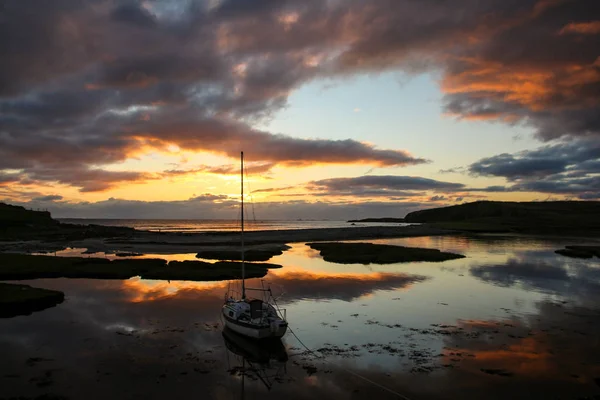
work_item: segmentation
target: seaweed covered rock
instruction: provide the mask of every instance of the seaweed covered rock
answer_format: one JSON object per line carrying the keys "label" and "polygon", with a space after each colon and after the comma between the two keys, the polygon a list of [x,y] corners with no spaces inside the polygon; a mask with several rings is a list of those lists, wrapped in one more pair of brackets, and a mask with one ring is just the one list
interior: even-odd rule
{"label": "seaweed covered rock", "polygon": [[466,257],[459,254],[444,252],[436,249],[418,248],[367,243],[351,243],[329,242],[327,243],[307,243],[308,246],[319,251],[325,261],[343,264],[349,264],[356,263],[367,264],[371,263],[378,264],[390,264],[394,263],[423,261],[438,262]]}
{"label": "seaweed covered rock", "polygon": [[28,315],[33,312],[43,310],[47,308],[52,307],[64,301],[64,293],[57,291],[39,288],[35,288],[27,285],[3,283],[0,283],[0,318],[12,317],[22,315]]}

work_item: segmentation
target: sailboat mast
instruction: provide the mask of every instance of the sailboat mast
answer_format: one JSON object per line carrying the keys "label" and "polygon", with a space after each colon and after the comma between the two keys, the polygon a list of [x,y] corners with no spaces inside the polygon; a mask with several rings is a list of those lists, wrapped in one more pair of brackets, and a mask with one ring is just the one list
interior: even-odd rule
{"label": "sailboat mast", "polygon": [[245,299],[245,269],[244,248],[244,178],[244,169],[243,165],[244,159],[243,150],[241,153],[241,252],[242,274],[242,299]]}

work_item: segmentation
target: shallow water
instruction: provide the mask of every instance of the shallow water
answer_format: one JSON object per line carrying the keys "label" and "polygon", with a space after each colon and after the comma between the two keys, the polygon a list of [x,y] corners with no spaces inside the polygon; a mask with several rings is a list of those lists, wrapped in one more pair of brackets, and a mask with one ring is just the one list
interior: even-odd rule
{"label": "shallow water", "polygon": [[[221,220],[183,219],[92,219],[62,218],[58,220],[64,223],[87,225],[124,226],[141,230],[167,232],[184,232],[189,233],[223,231],[240,231],[240,218],[235,219]],[[413,224],[405,223],[363,222],[351,223],[347,221],[315,220],[256,220],[247,214],[245,224],[245,231],[272,230],[305,229],[320,229],[377,226],[407,226]]]}
{"label": "shallow water", "polygon": [[[430,237],[377,240],[372,242],[436,248],[465,254],[468,258],[437,263],[413,263],[386,265],[343,265],[324,262],[317,252],[302,244],[292,244],[292,249],[269,261],[285,267],[270,271],[263,281],[270,284],[280,307],[285,308],[293,331],[313,353],[308,353],[291,331],[283,339],[288,358],[287,362],[273,360],[267,365],[231,352],[221,333],[220,308],[226,289],[238,282],[190,282],[180,281],[55,279],[30,281],[33,286],[59,289],[66,293],[66,303],[31,315],[0,320],[0,397],[33,396],[49,393],[72,398],[171,398],[196,397],[221,399],[244,398],[399,398],[398,393],[410,399],[550,398],[579,399],[600,395],[600,259],[576,260],[554,254],[554,250],[582,240],[492,236],[471,237]],[[249,280],[249,287],[261,286],[261,280]]]}

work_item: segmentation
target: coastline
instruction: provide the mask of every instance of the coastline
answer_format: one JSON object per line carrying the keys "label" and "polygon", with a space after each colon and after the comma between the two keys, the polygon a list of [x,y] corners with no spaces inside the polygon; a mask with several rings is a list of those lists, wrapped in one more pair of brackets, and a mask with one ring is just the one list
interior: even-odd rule
{"label": "coastline", "polygon": [[[165,254],[189,253],[214,250],[231,251],[241,248],[239,232],[181,233],[175,232],[164,233],[141,231],[137,231],[134,235],[130,237],[100,239],[96,238],[69,242],[67,247],[87,248],[91,251],[102,252],[119,252],[123,251],[141,253]],[[328,241],[359,240],[444,235],[457,233],[454,231],[422,226],[407,226],[405,227],[370,227],[328,228],[252,231],[244,233],[245,248],[249,250],[264,250],[269,251],[284,250],[288,243]]]}

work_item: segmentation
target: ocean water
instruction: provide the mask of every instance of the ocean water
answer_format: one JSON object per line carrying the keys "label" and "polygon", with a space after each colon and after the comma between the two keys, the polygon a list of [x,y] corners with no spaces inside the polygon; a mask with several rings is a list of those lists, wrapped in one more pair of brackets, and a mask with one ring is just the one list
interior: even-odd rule
{"label": "ocean water", "polygon": [[[553,251],[583,240],[480,235],[426,237],[373,240],[377,243],[433,248],[463,254],[467,257],[439,263],[417,262],[381,265],[339,264],[325,261],[318,252],[302,243],[294,243],[289,250],[269,260],[284,267],[270,270],[264,278],[248,280],[248,287],[270,285],[280,307],[286,310],[291,329],[273,354],[251,343],[235,342],[223,334],[220,312],[226,290],[239,286],[239,281],[200,282],[147,280],[137,277],[125,280],[41,279],[19,283],[63,291],[67,297],[61,305],[31,314],[0,321],[0,398],[34,397],[49,393],[69,399],[156,399],[173,398],[234,399],[461,399],[596,399],[600,394],[600,259],[570,259]],[[194,259],[195,254],[180,254],[181,259]]]}
{"label": "ocean water", "polygon": [[[199,232],[222,231],[236,231],[240,229],[240,220],[206,220],[190,219],[186,220],[168,219],[88,219],[58,218],[60,222],[75,224],[90,224],[110,226],[122,226],[134,228],[140,230],[168,232]],[[304,229],[325,228],[359,227],[370,226],[405,226],[410,224],[398,223],[352,223],[345,221],[317,220],[250,220],[245,221],[245,230],[249,231],[270,230]]]}

